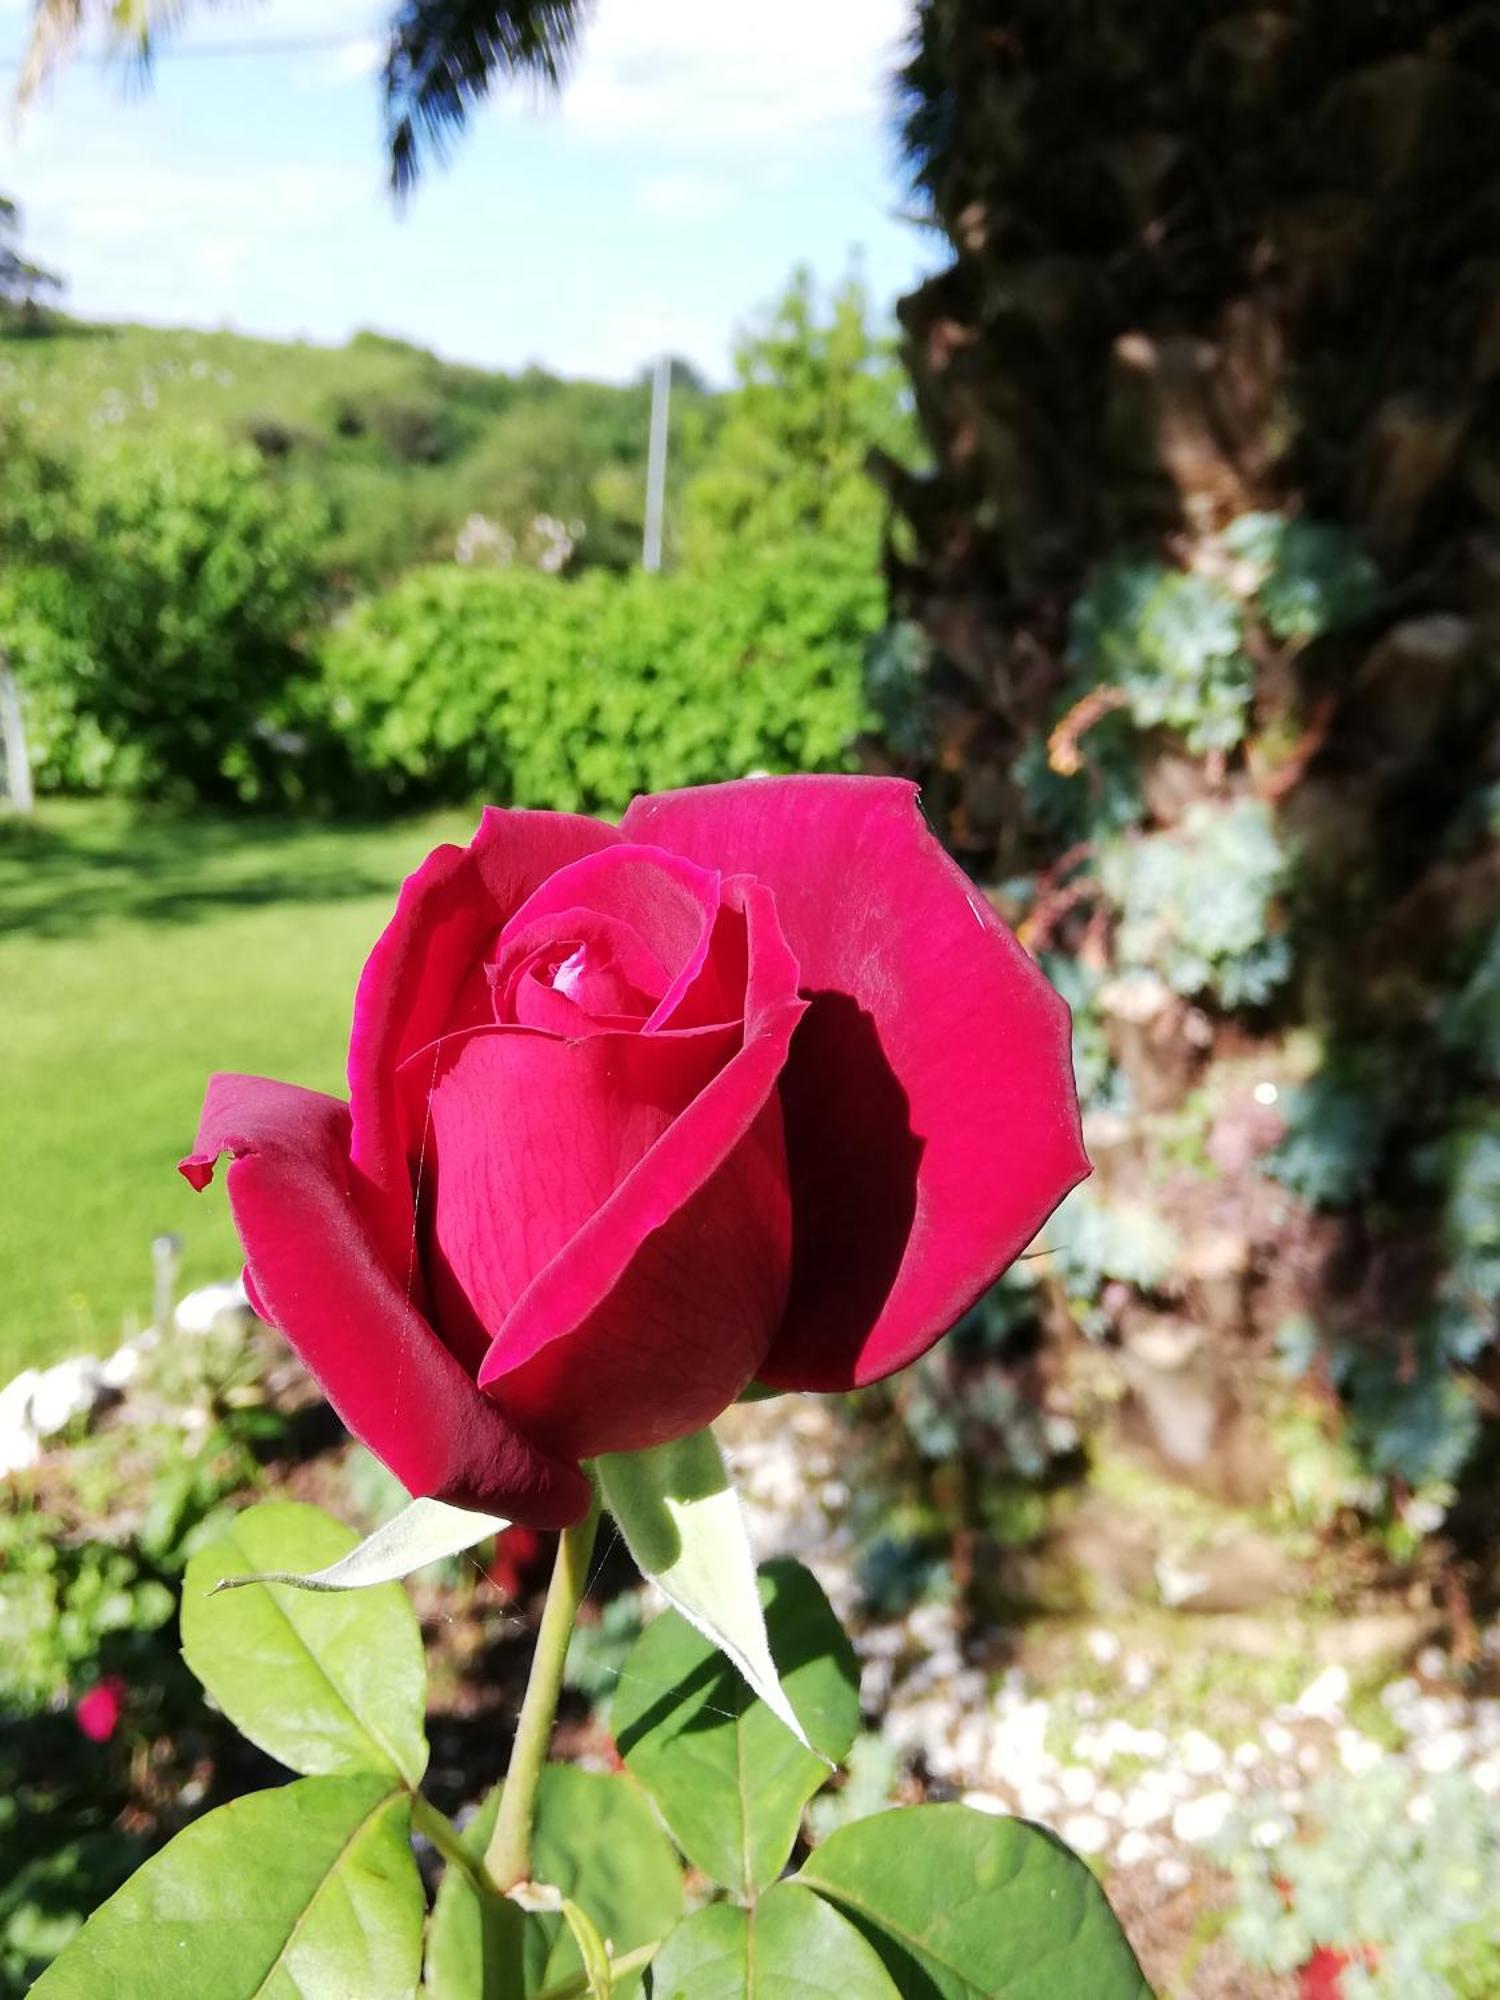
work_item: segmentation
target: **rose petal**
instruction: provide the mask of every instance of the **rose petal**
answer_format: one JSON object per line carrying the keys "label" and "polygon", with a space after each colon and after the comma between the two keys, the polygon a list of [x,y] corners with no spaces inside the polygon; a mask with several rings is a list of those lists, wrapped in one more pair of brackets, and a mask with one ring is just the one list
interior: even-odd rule
{"label": "rose petal", "polygon": [[581,1517],[590,1502],[587,1481],[576,1466],[556,1461],[524,1439],[478,1389],[419,1312],[409,1303],[362,1221],[350,1194],[349,1109],[335,1098],[254,1077],[216,1075],[209,1084],[194,1153],[181,1164],[184,1176],[198,1189],[208,1184],[220,1153],[234,1156],[225,1179],[259,1310],[281,1330],[320,1383],[340,1418],[414,1494],[506,1516],[536,1527],[559,1527]]}
{"label": "rose petal", "polygon": [[674,980],[690,977],[704,957],[721,898],[718,871],[696,867],[674,854],[622,843],[565,866],[539,886],[515,914],[501,939],[501,953],[505,953],[516,938],[536,936],[549,918],[561,926],[554,934],[562,936],[569,913],[582,909],[628,932]]}
{"label": "rose petal", "polygon": [[439,846],[403,885],[395,913],[369,956],[356,994],[349,1058],[351,1133],[349,1148],[355,1195],[393,1266],[409,1242],[412,1228],[412,1168],[403,1151],[397,1113],[396,1073],[403,1060],[444,1034],[490,1017],[490,998],[482,967],[502,929],[537,887],[585,855],[619,844],[617,831],[601,822],[566,814],[487,808],[468,847]]}
{"label": "rose petal", "polygon": [[[666,1134],[599,1224],[587,1228],[587,1254],[564,1252],[508,1318],[481,1378],[515,1423],[554,1453],[581,1458],[635,1451],[693,1434],[718,1417],[760,1372],[784,1311],[791,1268],[791,1210],[781,1118],[769,1077],[790,1043],[790,1029],[774,1047],[764,1039],[726,1070],[716,1103],[699,1100]],[[764,1099],[748,1130],[682,1204],[652,1228],[663,1191],[691,1183],[725,1127],[738,1123],[757,1096]],[[596,1258],[617,1272],[608,1288],[586,1284],[588,1262]],[[580,1314],[577,1300],[591,1290],[599,1302]],[[574,1322],[563,1337],[551,1336],[554,1326]]]}
{"label": "rose petal", "polygon": [[523,1028],[491,1026],[444,1038],[403,1067],[410,1128],[428,1131],[419,1235],[437,1317],[451,1345],[465,1320],[478,1334],[478,1362],[524,1290],[606,1201],[672,1122],[706,1088],[735,1052],[737,1031],[725,1028],[681,1036],[610,1032],[569,1040]]}
{"label": "rose petal", "polygon": [[749,976],[749,938],[743,906],[748,877],[724,885],[727,900],[717,912],[702,959],[686,976],[681,976],[663,996],[646,1023],[647,1030],[669,1028],[680,1030],[742,1019]]}
{"label": "rose petal", "polygon": [[794,1208],[794,1275],[784,1325],[760,1378],[775,1386],[831,1390],[872,1381],[907,1364],[940,1337],[1033,1237],[1055,1205],[1087,1173],[1072,1075],[1067,1007],[930,833],[916,807],[916,788],[900,780],[832,776],[750,780],[636,800],[621,831],[726,871],[749,871],[770,887],[812,1006],[797,1033],[781,1089]]}
{"label": "rose petal", "polygon": [[672,980],[630,925],[590,910],[575,907],[510,929],[496,960],[485,969],[493,996],[493,1018],[500,1024],[537,1026],[562,1035],[592,1032],[591,1022],[602,1020],[607,1026],[646,1021]]}
{"label": "rose petal", "polygon": [[[690,1432],[720,1413],[754,1374],[778,1325],[790,1266],[790,1213],[775,1087],[802,1007],[796,996],[797,972],[765,890],[751,883],[742,888],[751,943],[744,1032],[711,1030],[561,1044],[519,1034],[480,1036],[507,1051],[490,1059],[526,1070],[534,1090],[511,1095],[525,1125],[518,1141],[492,1134],[481,1169],[506,1183],[531,1173],[527,1213],[512,1221],[508,1199],[484,1203],[492,1228],[530,1233],[498,1283],[512,1284],[521,1256],[551,1252],[501,1324],[479,1379],[531,1436],[580,1456],[641,1447]],[[660,1133],[644,1151],[634,1151],[654,1122]],[[479,1170],[477,1133],[466,1171]],[[551,1096],[541,1097],[543,1075],[554,1078]]]}

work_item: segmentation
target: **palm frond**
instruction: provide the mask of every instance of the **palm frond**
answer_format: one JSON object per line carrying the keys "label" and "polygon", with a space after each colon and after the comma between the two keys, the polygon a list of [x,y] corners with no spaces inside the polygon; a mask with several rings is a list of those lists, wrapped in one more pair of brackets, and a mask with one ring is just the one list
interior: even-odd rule
{"label": "palm frond", "polygon": [[27,104],[47,81],[71,59],[84,37],[93,30],[102,30],[110,53],[148,67],[157,38],[174,28],[196,0],[33,0],[30,31],[15,93],[17,107]]}
{"label": "palm frond", "polygon": [[16,88],[16,103],[22,106],[32,98],[51,74],[66,63],[82,34],[85,10],[83,0],[35,0],[30,29]]}
{"label": "palm frond", "polygon": [[582,26],[593,0],[401,0],[392,19],[384,80],[391,183],[399,194],[411,189],[429,155],[439,157],[495,82],[529,81],[550,89],[559,87],[571,66]]}

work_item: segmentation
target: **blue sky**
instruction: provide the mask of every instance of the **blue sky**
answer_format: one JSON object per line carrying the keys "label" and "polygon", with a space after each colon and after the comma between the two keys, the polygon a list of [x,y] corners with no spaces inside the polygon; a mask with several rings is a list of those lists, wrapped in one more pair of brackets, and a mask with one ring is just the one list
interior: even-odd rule
{"label": "blue sky", "polygon": [[[560,105],[507,97],[481,110],[446,168],[434,168],[400,216],[384,191],[375,80],[382,6],[369,0],[267,0],[195,10],[190,30],[168,46],[147,91],[93,67],[74,67],[14,133],[0,131],[0,188],[23,204],[30,252],[67,274],[72,311],[337,342],[362,325],[403,335],[449,356],[509,368],[534,360],[568,373],[627,378],[665,346],[724,379],[734,329],[775,293],[796,261],[833,280],[858,249],[871,291],[883,305],[938,261],[934,239],[897,216],[904,198],[890,119],[890,74],[908,18],[907,0],[600,0],[582,60]],[[315,37],[319,49],[195,58],[194,47]],[[0,62],[15,55],[24,39],[27,0],[0,0]]]}

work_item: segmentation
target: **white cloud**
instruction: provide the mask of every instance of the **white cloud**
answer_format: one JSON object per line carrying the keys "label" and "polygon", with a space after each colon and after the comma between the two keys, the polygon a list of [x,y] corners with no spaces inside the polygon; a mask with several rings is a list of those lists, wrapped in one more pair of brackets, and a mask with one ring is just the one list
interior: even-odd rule
{"label": "white cloud", "polygon": [[650,141],[654,150],[737,147],[746,144],[811,149],[855,124],[881,119],[900,42],[909,25],[908,0],[763,0],[755,7],[703,4],[703,0],[604,0],[586,32],[578,68],[564,96],[561,116],[593,139]]}
{"label": "white cloud", "polygon": [[85,306],[100,300],[106,312],[126,310],[151,319],[213,321],[237,302],[251,319],[266,274],[318,255],[370,206],[369,177],[349,166],[267,165],[252,173],[202,167],[185,174],[158,162],[125,158],[103,165],[51,160],[29,176],[27,235],[50,264],[75,278]]}
{"label": "white cloud", "polygon": [[357,36],[315,57],[300,67],[294,78],[299,87],[318,88],[327,86],[370,85],[383,65],[387,43],[376,35]]}
{"label": "white cloud", "polygon": [[635,203],[644,214],[673,221],[702,221],[717,218],[733,207],[737,197],[737,187],[727,177],[685,169],[652,174],[645,177],[635,187]]}
{"label": "white cloud", "polygon": [[564,374],[590,375],[617,381],[633,380],[661,352],[685,355],[714,379],[723,379],[727,371],[727,331],[723,315],[711,311],[694,312],[675,305],[654,306],[644,301],[602,312],[587,325],[557,339],[547,350],[546,364]]}

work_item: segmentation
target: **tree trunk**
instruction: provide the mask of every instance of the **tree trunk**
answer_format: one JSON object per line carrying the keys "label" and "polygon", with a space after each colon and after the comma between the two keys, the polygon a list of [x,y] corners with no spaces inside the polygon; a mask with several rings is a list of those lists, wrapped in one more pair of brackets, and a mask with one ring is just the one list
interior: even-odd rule
{"label": "tree trunk", "polygon": [[[1208,1401],[1257,1380],[1274,1342],[1345,1392],[1355,1443],[1392,1492],[1443,1490],[1470,1457],[1494,1359],[1500,1267],[1489,1216],[1500,1193],[1500,517],[1500,16],[1446,0],[1257,0],[1206,9],[1183,0],[923,0],[906,86],[909,153],[955,261],[900,304],[908,364],[934,471],[884,470],[907,531],[888,559],[895,604],[926,631],[925,736],[910,764],[955,851],[1005,886],[1011,912],[1074,1000],[1091,1138],[1110,1169],[1073,1201],[1091,1226],[1062,1262],[1079,1323],[1117,1343],[1128,1374],[1132,1327],[1162,1314],[1194,1324],[1219,1363]],[[1109,1217],[1129,1210],[1174,1233],[1174,1255],[1144,1264]],[[1234,1312],[1190,1268],[1204,1240],[1235,1246]]]}

